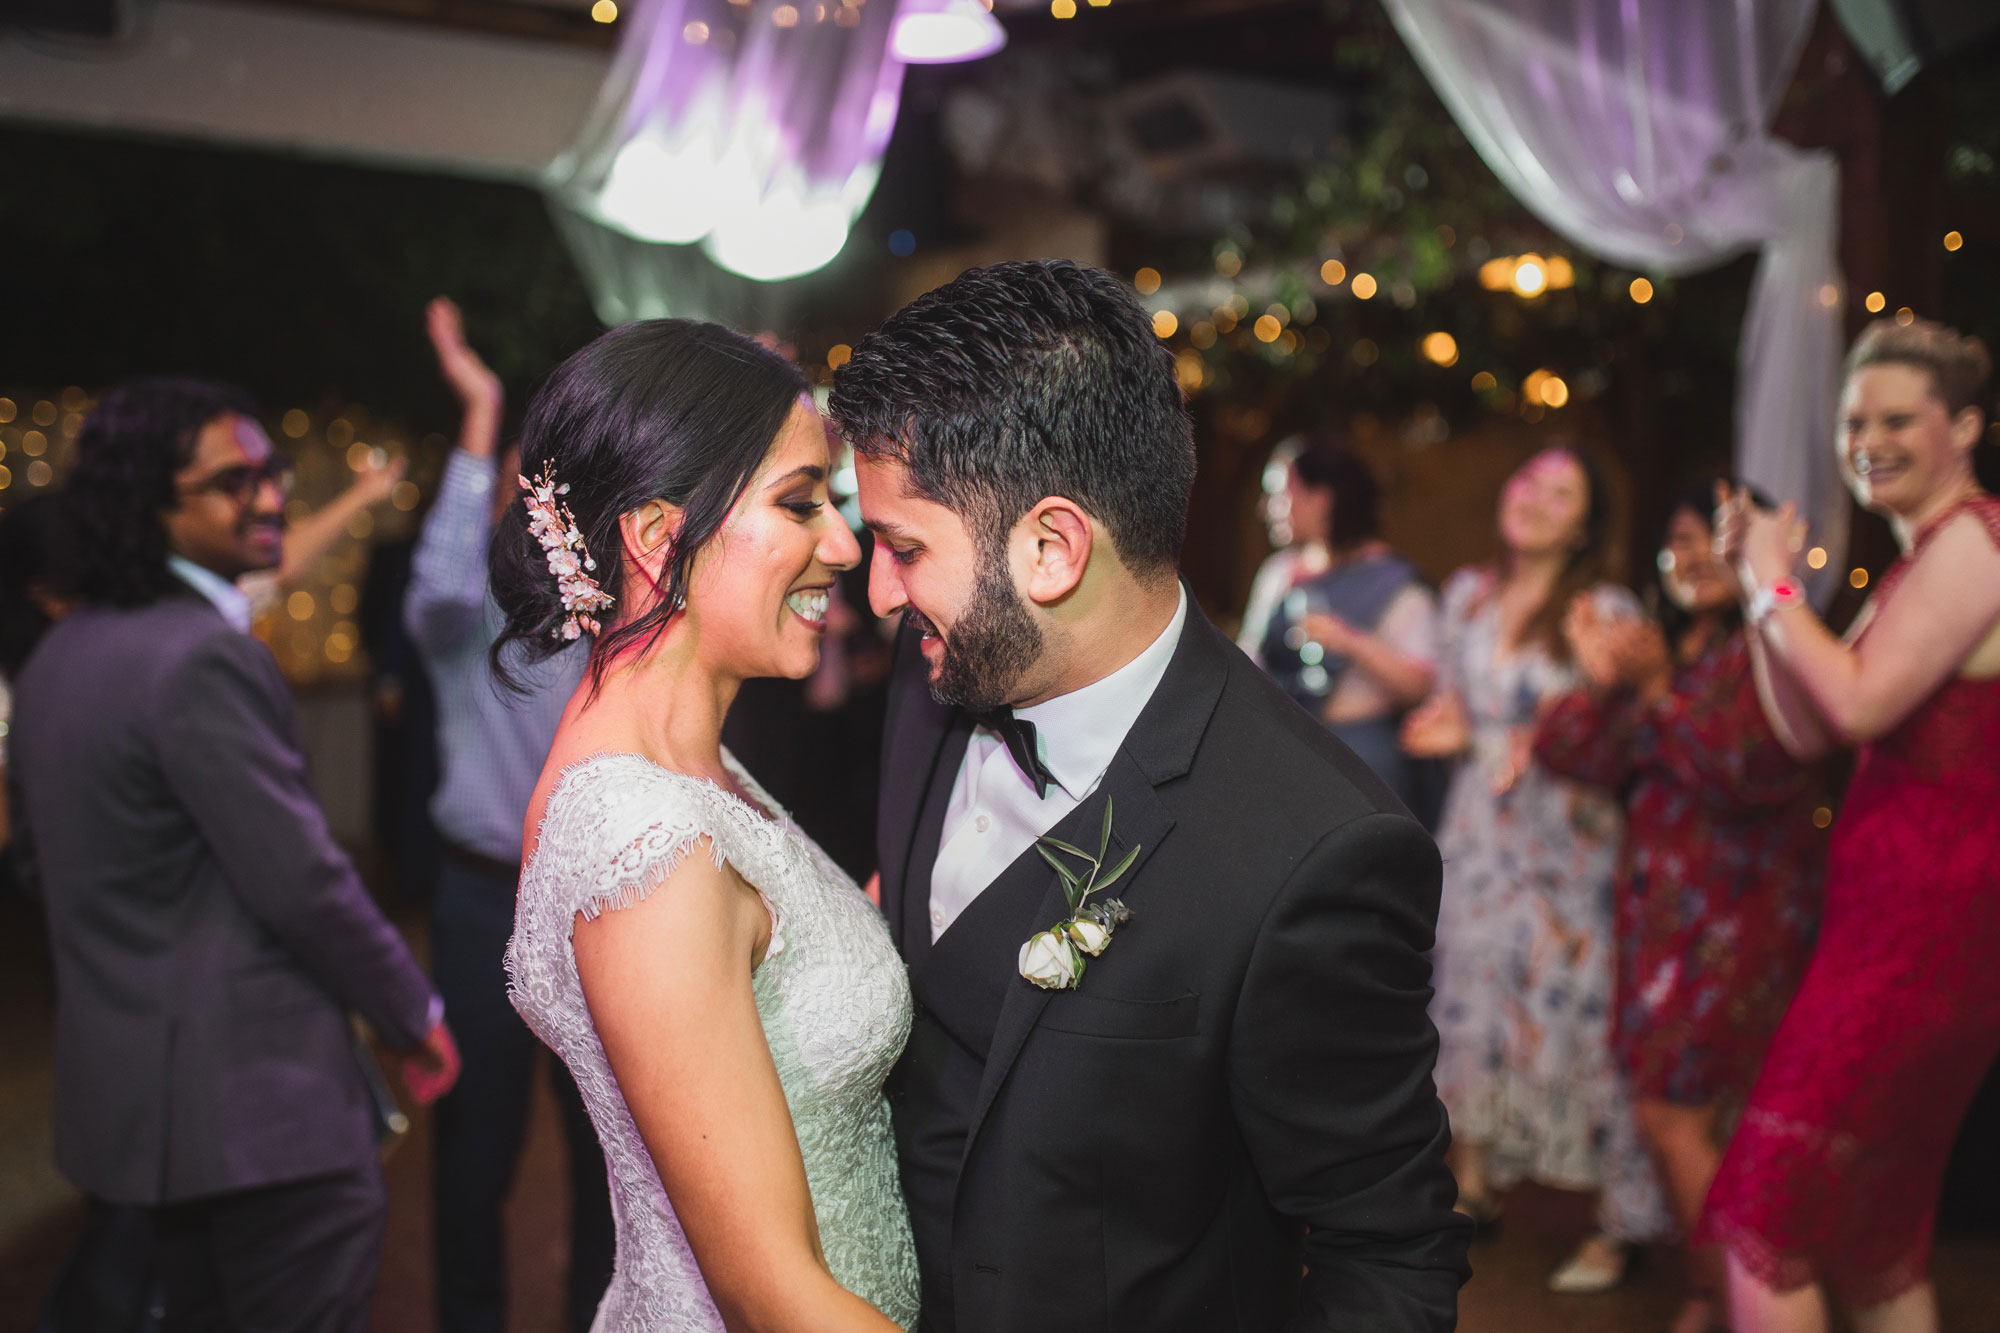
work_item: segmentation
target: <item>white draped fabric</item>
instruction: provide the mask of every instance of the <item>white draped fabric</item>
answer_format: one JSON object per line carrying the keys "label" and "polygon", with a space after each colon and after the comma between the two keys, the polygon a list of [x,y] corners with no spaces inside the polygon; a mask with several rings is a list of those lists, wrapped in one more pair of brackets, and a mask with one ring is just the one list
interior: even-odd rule
{"label": "white draped fabric", "polygon": [[1812,24],[1815,0],[1385,0],[1388,11],[1431,82],[1481,156],[1527,207],[1579,249],[1618,264],[1668,274],[1706,270],[1754,248],[1762,251],[1739,348],[1737,471],[1779,499],[1796,499],[1813,521],[1814,539],[1837,557],[1845,545],[1847,506],[1832,447],[1841,344],[1842,293],[1836,255],[1838,166],[1830,153],[1797,149],[1772,137],[1769,122]]}

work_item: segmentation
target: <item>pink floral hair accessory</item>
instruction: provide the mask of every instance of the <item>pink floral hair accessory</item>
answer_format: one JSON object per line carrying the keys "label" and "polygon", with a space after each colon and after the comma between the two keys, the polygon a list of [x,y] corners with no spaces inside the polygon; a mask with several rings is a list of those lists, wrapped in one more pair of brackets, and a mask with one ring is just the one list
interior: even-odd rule
{"label": "pink floral hair accessory", "polygon": [[563,605],[568,615],[551,636],[563,640],[575,640],[586,630],[595,636],[603,631],[597,615],[615,605],[613,600],[588,573],[596,568],[568,506],[557,499],[570,491],[567,483],[556,484],[551,464],[545,462],[538,480],[532,483],[525,475],[517,476],[529,514],[529,530],[545,551],[550,572],[555,577]]}

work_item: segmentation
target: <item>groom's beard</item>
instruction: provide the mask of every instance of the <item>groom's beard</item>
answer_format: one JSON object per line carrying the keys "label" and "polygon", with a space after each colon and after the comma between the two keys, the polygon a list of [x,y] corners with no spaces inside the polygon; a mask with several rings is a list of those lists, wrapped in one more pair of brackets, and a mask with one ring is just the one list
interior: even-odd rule
{"label": "groom's beard", "polygon": [[976,579],[972,601],[953,624],[949,637],[938,632],[934,623],[911,606],[905,613],[906,622],[921,631],[936,634],[942,646],[942,656],[928,686],[937,702],[983,713],[1008,703],[1021,677],[1042,657],[1043,637],[1009,578],[1003,559],[983,562]]}

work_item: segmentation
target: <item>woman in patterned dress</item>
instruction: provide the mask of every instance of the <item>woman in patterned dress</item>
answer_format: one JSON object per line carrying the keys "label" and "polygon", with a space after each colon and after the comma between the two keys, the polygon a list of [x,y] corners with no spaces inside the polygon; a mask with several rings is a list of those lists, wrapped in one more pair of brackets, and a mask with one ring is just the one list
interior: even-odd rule
{"label": "woman in patterned dress", "polygon": [[1600,1191],[1600,1229],[1551,1280],[1558,1290],[1598,1290],[1622,1279],[1628,1245],[1664,1233],[1667,1219],[1610,1053],[1612,962],[1611,879],[1623,827],[1616,801],[1597,790],[1548,773],[1532,756],[1533,725],[1541,706],[1581,683],[1561,629],[1566,606],[1583,593],[1608,617],[1635,617],[1638,609],[1628,590],[1605,583],[1610,500],[1594,469],[1577,453],[1555,448],[1535,455],[1508,479],[1499,504],[1500,560],[1455,573],[1444,588],[1439,691],[1405,722],[1404,745],[1416,757],[1459,757],[1438,838],[1446,869],[1435,951],[1433,1017],[1440,1031],[1439,1092],[1450,1114],[1461,1210],[1482,1221],[1498,1217],[1499,1193],[1524,1177],[1569,1190]]}
{"label": "woman in patterned dress", "polygon": [[1739,492],[1718,512],[1719,541],[1737,562],[1765,711],[1785,747],[1803,758],[1858,744],[1858,762],[1831,839],[1823,931],[1803,982],[1777,1033],[1709,1197],[1703,1230],[1728,1250],[1731,1322],[1738,1333],[1820,1333],[1829,1326],[1829,1295],[1846,1302],[1861,1333],[1930,1333],[1939,1323],[1928,1272],[1931,1230],[1944,1170],[1959,1122],[2000,1045],[2000,681],[2000,500],[1982,490],[1973,467],[1991,363],[1983,343],[1926,320],[1903,327],[1885,319],[1865,330],[1849,356],[1838,455],[1859,502],[1888,518],[1903,548],[1845,642],[1835,639],[1800,597],[1793,564],[1806,536],[1790,505],[1776,514],[1751,508]]}
{"label": "woman in patterned dress", "polygon": [[[1683,1235],[1692,1235],[1720,1159],[1724,1106],[1744,1096],[1809,957],[1818,915],[1824,840],[1813,819],[1816,785],[1781,745],[1760,710],[1732,575],[1712,551],[1713,482],[1684,494],[1672,508],[1658,558],[1664,625],[1643,621],[1605,622],[1586,599],[1573,606],[1565,630],[1588,687],[1561,698],[1542,716],[1535,756],[1552,771],[1623,795],[1628,827],[1615,885],[1616,957],[1613,1045],[1634,1100],[1635,1113]],[[1704,1333],[1719,1325],[1722,1308],[1722,1260],[1711,1247],[1691,1254],[1691,1293],[1674,1325],[1675,1333]]]}

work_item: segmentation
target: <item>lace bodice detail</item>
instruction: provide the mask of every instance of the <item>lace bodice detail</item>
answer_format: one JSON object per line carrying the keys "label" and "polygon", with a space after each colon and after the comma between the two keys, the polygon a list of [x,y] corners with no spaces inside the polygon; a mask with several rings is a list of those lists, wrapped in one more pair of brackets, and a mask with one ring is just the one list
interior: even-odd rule
{"label": "lace bodice detail", "polygon": [[801,1147],[824,1253],[835,1278],[907,1329],[916,1323],[919,1280],[882,1086],[906,1040],[912,1011],[907,979],[881,915],[852,882],[726,754],[731,773],[771,817],[713,783],[666,770],[635,754],[593,756],[566,770],[549,796],[537,848],[522,878],[515,931],[506,956],[513,1005],[572,1071],[605,1152],[617,1229],[617,1268],[593,1327],[594,1333],[720,1333],[724,1326],[604,1054],[581,992],[571,940],[574,918],[630,906],[657,888],[683,856],[707,840],[718,863],[726,862],[761,893],[773,916],[772,945],[752,976],[755,1000]]}

